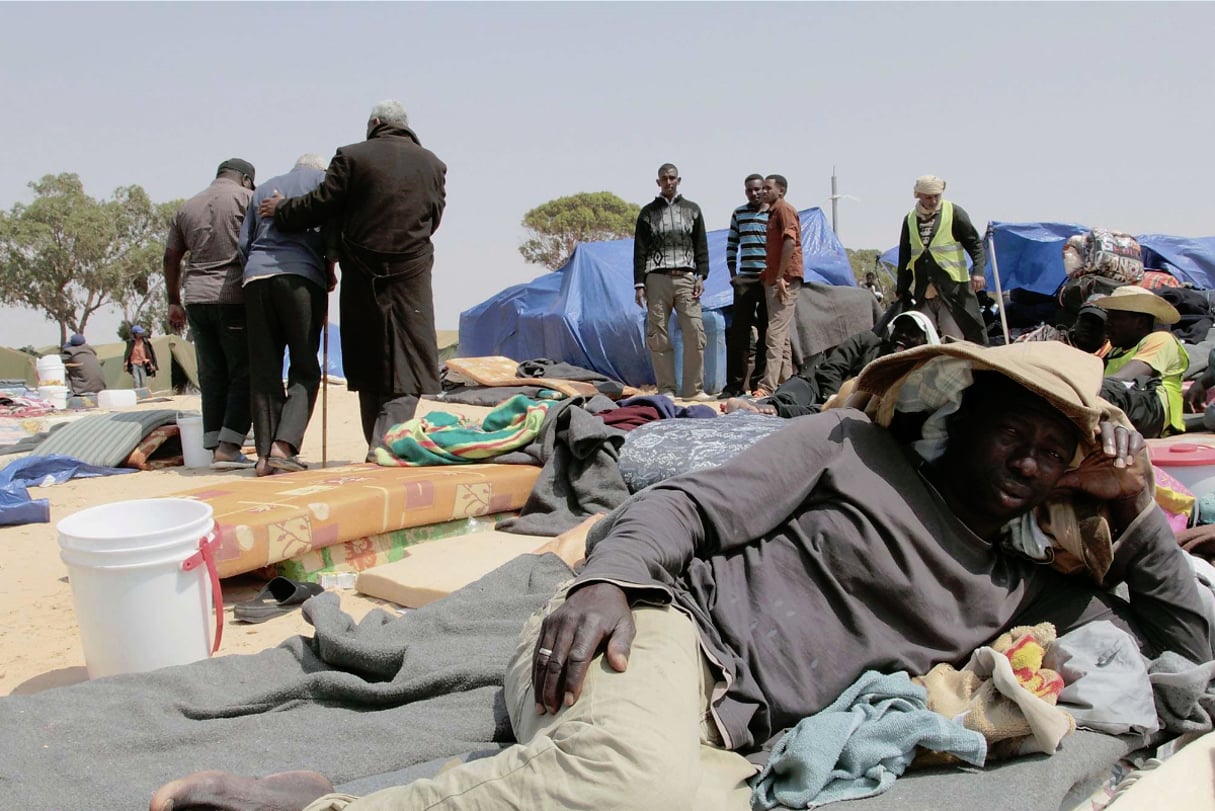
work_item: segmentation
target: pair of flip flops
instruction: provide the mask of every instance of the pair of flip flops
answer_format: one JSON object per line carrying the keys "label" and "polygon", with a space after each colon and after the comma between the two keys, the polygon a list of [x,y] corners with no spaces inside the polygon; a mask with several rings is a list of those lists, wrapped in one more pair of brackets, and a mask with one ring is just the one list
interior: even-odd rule
{"label": "pair of flip flops", "polygon": [[324,588],[318,584],[294,581],[284,577],[275,577],[266,584],[252,600],[235,604],[234,609],[234,619],[249,623],[260,623],[291,612],[303,604],[306,600],[323,592]]}

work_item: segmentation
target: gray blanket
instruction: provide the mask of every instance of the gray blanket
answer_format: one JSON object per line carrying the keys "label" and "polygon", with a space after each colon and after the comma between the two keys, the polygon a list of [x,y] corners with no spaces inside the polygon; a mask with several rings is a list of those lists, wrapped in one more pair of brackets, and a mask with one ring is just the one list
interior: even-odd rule
{"label": "gray blanket", "polygon": [[546,536],[556,536],[572,528],[593,514],[611,510],[628,498],[629,492],[618,466],[619,453],[627,435],[625,431],[606,425],[595,413],[615,406],[608,398],[597,395],[592,398],[575,397],[555,404],[549,409],[536,440],[524,450],[542,460],[543,469],[518,517],[499,522],[495,528],[506,532]]}
{"label": "gray blanket", "polygon": [[[500,683],[525,618],[542,606],[570,572],[554,555],[520,557],[449,597],[399,618],[376,611],[357,624],[339,610],[337,596],[326,593],[306,603],[303,611],[316,630],[313,638],[295,637],[277,648],[252,656],[226,656],[150,673],[111,677],[32,695],[0,698],[0,807],[38,810],[144,809],[153,791],[165,782],[201,769],[220,769],[252,776],[300,768],[321,771],[342,789],[360,794],[433,774],[452,757],[477,757],[512,741]],[[908,773],[884,796],[848,803],[848,811],[957,810],[994,807],[1016,811],[1057,811],[1090,792],[1118,758],[1134,747],[1127,739],[1079,731],[1065,739],[1059,754],[1018,759],[982,771],[938,770]]]}
{"label": "gray blanket", "polygon": [[791,334],[794,368],[799,369],[816,355],[837,346],[853,334],[872,328],[882,315],[881,307],[871,292],[864,288],[808,283],[801,288],[796,308],[795,321],[796,328]]}
{"label": "gray blanket", "polygon": [[144,809],[157,786],[194,771],[213,768],[251,775],[301,768],[318,770],[339,784],[513,740],[501,694],[502,677],[525,619],[546,602],[570,571],[557,557],[524,555],[445,599],[399,618],[377,610],[356,625],[339,609],[337,596],[328,592],[306,603],[303,612],[316,629],[314,638],[295,637],[277,648],[252,656],[226,656],[149,673],[111,677],[33,695],[0,698],[0,807],[31,809]]}

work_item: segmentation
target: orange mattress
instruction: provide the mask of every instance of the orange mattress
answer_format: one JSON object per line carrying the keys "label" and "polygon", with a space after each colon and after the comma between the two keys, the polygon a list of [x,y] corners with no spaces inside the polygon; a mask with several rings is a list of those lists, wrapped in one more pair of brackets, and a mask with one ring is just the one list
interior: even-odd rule
{"label": "orange mattress", "polygon": [[217,560],[220,578],[245,573],[332,545],[407,528],[520,509],[528,497],[541,469],[535,466],[483,464],[452,467],[392,468],[363,463],[258,478],[232,477],[231,482],[176,494],[210,503],[222,538]]}

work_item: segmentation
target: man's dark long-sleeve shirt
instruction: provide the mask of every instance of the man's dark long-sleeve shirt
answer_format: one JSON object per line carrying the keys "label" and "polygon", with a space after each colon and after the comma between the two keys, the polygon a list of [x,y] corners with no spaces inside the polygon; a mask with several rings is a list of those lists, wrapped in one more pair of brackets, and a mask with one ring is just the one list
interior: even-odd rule
{"label": "man's dark long-sleeve shirt", "polygon": [[586,565],[576,584],[610,581],[625,589],[631,601],[674,605],[694,620],[705,654],[721,668],[726,687],[712,709],[727,748],[747,752],[828,705],[865,671],[925,673],[941,661],[961,666],[972,652],[1012,626],[1053,620],[1061,634],[1112,609],[1129,618],[1150,650],[1171,649],[1197,662],[1211,660],[1211,628],[1192,573],[1160,509],[1147,509],[1120,535],[1109,580],[1125,579],[1131,599],[1126,604],[1083,579],[1067,577],[977,536],[956,517],[925,476],[921,459],[855,409],[839,409],[795,420],[719,467],[676,477],[646,489],[591,529]]}
{"label": "man's dark long-sleeve shirt", "polygon": [[668,273],[675,270],[690,270],[706,280],[709,273],[709,261],[705,225],[700,206],[678,194],[670,204],[661,195],[642,208],[636,224],[634,242],[634,287],[644,286],[646,274],[652,272]]}
{"label": "man's dark long-sleeve shirt", "polygon": [[445,205],[445,165],[431,152],[423,148],[412,130],[381,124],[373,129],[366,141],[338,148],[321,184],[308,194],[279,201],[273,223],[283,231],[296,231],[323,225],[333,217],[339,225],[343,240],[367,251],[403,259],[430,254],[432,233],[438,228]]}

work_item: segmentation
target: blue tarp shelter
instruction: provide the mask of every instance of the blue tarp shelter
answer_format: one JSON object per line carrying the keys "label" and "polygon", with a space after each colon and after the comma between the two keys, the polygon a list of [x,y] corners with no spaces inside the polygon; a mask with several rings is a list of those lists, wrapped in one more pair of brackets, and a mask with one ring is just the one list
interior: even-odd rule
{"label": "blue tarp shelter", "polygon": [[[996,223],[989,223],[988,235],[986,239],[988,290],[995,290],[990,252],[992,238],[996,243],[996,254],[1001,276],[1002,290],[1007,291],[1015,287],[1022,287],[1051,295],[1066,276],[1062,261],[1062,247],[1068,236],[1089,230],[1082,226],[1060,223]],[[881,254],[880,260],[897,280],[898,245]],[[966,259],[968,268],[974,266],[968,255]]]}
{"label": "blue tarp shelter", "polygon": [[[460,314],[459,357],[502,355],[519,360],[549,358],[592,369],[629,385],[653,384],[654,379],[644,335],[644,311],[635,304],[633,281],[633,239],[579,244],[565,265],[526,284],[512,286]],[[732,291],[725,262],[727,229],[709,232],[710,273],[702,300],[706,337],[705,362],[705,390],[715,393],[725,385],[725,310],[732,305]],[[800,211],[805,278],[811,282],[856,286],[849,260],[822,212],[818,207]],[[682,344],[675,317],[671,322],[678,366]]]}
{"label": "blue tarp shelter", "polygon": [[[332,377],[345,378],[341,346],[341,333],[339,325],[330,322],[328,326],[328,367],[323,369],[323,372]],[[283,379],[287,378],[290,359],[290,352],[284,352]],[[318,361],[324,360],[324,347],[323,342],[317,354]]]}
{"label": "blue tarp shelter", "polygon": [[[986,248],[990,252],[993,239],[1003,291],[1021,288],[1052,296],[1067,278],[1062,259],[1063,245],[1069,237],[1089,231],[1089,226],[1072,223],[1042,222],[1016,223],[994,222],[989,224]],[[1215,289],[1215,237],[1188,238],[1156,234],[1136,236],[1143,250],[1145,266],[1169,271],[1181,281],[1202,289]],[[898,251],[895,247],[883,254],[881,260],[894,274]],[[995,290],[992,262],[989,254],[987,272],[989,292]]]}
{"label": "blue tarp shelter", "polygon": [[[993,239],[1000,276],[1001,287],[1005,291],[1021,288],[1046,295],[1053,295],[1066,279],[1062,256],[1063,245],[1070,236],[1088,232],[1089,228],[1078,224],[1041,222],[1027,223],[1010,223],[994,222],[989,224],[986,248],[990,252]],[[993,264],[989,255],[987,265],[988,291],[995,291]]]}
{"label": "blue tarp shelter", "polygon": [[1215,289],[1215,237],[1187,238],[1156,234],[1149,234],[1136,237],[1144,251],[1144,259],[1146,267],[1166,270],[1184,283],[1189,283],[1200,289]]}

